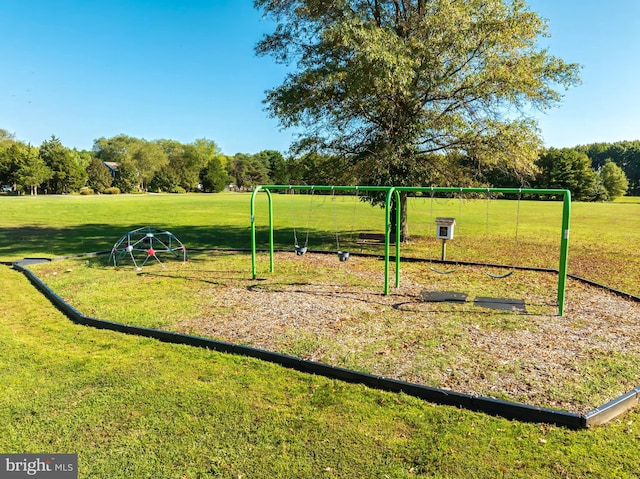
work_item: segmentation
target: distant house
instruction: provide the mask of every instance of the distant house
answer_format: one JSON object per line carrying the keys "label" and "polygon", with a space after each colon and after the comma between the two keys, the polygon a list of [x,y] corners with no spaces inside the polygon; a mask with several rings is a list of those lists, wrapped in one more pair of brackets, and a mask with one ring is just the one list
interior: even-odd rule
{"label": "distant house", "polygon": [[115,178],[117,174],[118,170],[118,163],[116,162],[111,162],[103,161],[103,165],[108,169],[111,174],[112,177]]}

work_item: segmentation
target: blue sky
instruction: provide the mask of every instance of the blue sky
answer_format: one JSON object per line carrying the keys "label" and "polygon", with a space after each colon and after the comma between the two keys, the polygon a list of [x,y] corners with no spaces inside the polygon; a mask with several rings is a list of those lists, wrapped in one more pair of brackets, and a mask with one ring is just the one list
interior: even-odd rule
{"label": "blue sky", "polygon": [[596,142],[611,142],[623,140],[640,140],[640,32],[640,0],[528,0],[529,7],[549,20],[549,31],[552,36],[544,41],[550,52],[570,62],[579,63],[582,67],[581,76],[582,84],[566,92],[560,107],[537,117],[547,146],[566,147]]}
{"label": "blue sky", "polygon": [[[253,8],[251,0],[54,0],[0,0],[0,127],[14,133],[18,139],[37,145],[54,134],[68,147],[91,149],[94,139],[122,133],[151,140],[165,137],[187,143],[201,137],[214,140],[225,154],[252,153],[265,149],[287,150],[293,135],[280,131],[276,120],[268,118],[263,106],[264,91],[281,83],[287,71],[269,58],[256,58],[253,47],[263,34],[273,28]],[[547,146],[561,147],[594,142],[640,139],[640,92],[638,88],[640,32],[640,0],[529,0],[529,6],[549,20],[551,38],[543,41],[553,54],[582,65],[582,85],[568,91],[560,107],[537,117]]]}

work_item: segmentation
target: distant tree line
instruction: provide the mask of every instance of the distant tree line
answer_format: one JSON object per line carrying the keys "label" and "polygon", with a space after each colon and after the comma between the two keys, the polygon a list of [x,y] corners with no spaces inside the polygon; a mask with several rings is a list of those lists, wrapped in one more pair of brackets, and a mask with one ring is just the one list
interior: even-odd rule
{"label": "distant tree line", "polygon": [[218,192],[228,188],[243,190],[249,189],[258,184],[281,180],[286,167],[285,159],[280,152],[267,150],[254,154],[239,153],[233,156],[225,156],[213,140],[199,139],[187,144],[165,139],[150,141],[125,135],[95,139],[92,150],[80,151],[66,147],[54,135],[37,147],[18,140],[5,130],[0,129],[0,185],[18,194],[46,194],[138,192]]}
{"label": "distant tree line", "polygon": [[[20,141],[5,130],[0,129],[0,184],[19,194],[45,194],[137,192],[218,192],[225,189],[248,190],[259,184],[364,184],[355,169],[343,158],[312,153],[285,158],[279,151],[267,150],[254,154],[237,153],[233,156],[224,155],[214,141],[202,138],[187,144],[165,139],[150,141],[124,135],[95,139],[92,150],[80,151],[66,147],[54,136],[35,147]],[[551,148],[542,151],[536,163],[537,171],[524,174],[497,167],[481,169],[474,160],[458,155],[435,155],[424,159],[424,174],[407,179],[417,185],[558,188],[571,190],[574,199],[581,201],[608,201],[625,194],[640,195],[640,140],[611,143],[597,143],[561,149]]]}
{"label": "distant tree line", "polygon": [[[501,187],[514,187],[566,189],[570,190],[575,201],[611,201],[626,194],[640,196],[640,141],[608,144],[597,144],[558,149],[551,148],[541,151],[535,164],[536,168],[526,174],[498,166],[481,168],[475,160],[458,154],[436,155],[425,158],[424,174],[414,175],[412,179],[414,185]],[[352,172],[348,162],[336,157],[323,156],[311,153],[288,160],[284,184],[366,184]]]}
{"label": "distant tree line", "polygon": [[[481,168],[475,160],[457,154],[435,155],[426,158],[422,174],[416,174],[408,180],[415,185],[505,187],[549,188],[570,190],[575,201],[611,201],[626,194],[640,197],[640,141],[607,144],[603,143],[558,149],[550,148],[541,151],[535,164],[536,168],[527,174],[499,166]],[[282,161],[274,171],[277,175],[272,176],[273,183],[318,185],[337,184],[368,184],[355,173],[348,160],[314,153],[309,153]]]}
{"label": "distant tree line", "polygon": [[491,170],[479,176],[492,185],[510,187],[529,186],[537,188],[558,188],[571,190],[573,199],[581,201],[611,201],[626,194],[633,196],[640,196],[640,141],[625,141],[613,143],[598,143],[560,149],[550,148],[542,151],[536,162],[538,171],[525,178],[498,170]]}

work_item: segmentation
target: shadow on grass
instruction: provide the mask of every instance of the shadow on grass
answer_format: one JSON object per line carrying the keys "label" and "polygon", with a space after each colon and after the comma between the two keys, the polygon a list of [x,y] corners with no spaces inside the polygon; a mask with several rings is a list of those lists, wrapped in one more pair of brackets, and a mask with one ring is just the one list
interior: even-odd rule
{"label": "shadow on grass", "polygon": [[[82,254],[105,251],[109,251],[120,238],[128,232],[147,225],[136,224],[124,225],[96,224],[85,224],[58,228],[53,226],[25,226],[4,228],[0,229],[0,258],[19,259],[35,255],[52,257]],[[161,229],[169,230],[186,246],[187,250],[200,248],[251,249],[251,227],[184,226],[169,228],[157,226]],[[275,248],[292,248],[294,235],[293,229],[280,229],[274,231]],[[309,230],[309,243],[319,247],[327,247],[334,239],[331,232]],[[268,248],[268,227],[257,227],[256,236],[257,248]],[[305,242],[307,232],[297,234],[300,241]]]}

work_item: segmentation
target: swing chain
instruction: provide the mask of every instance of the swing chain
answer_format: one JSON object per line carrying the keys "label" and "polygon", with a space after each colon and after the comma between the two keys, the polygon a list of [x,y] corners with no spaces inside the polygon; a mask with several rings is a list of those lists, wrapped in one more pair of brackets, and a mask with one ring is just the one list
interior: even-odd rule
{"label": "swing chain", "polygon": [[310,190],[311,192],[311,197],[309,201],[309,212],[307,220],[307,225],[305,241],[304,246],[305,250],[305,252],[308,245],[309,236],[310,228],[310,223],[312,214],[312,210],[314,193],[314,186],[312,185]]}
{"label": "swing chain", "polygon": [[353,212],[352,219],[351,229],[350,234],[349,241],[353,246],[353,241],[355,226],[355,222],[356,218],[358,201],[359,197],[359,187],[355,185],[355,196]]}
{"label": "swing chain", "polygon": [[[515,271],[516,260],[518,252],[518,234],[520,210],[522,192],[522,188],[519,188],[518,193],[518,197],[516,215],[514,246],[511,269],[503,275],[497,275],[491,274],[488,270],[489,266],[488,259],[485,263],[485,274],[494,279],[502,279],[507,277],[514,273]],[[489,214],[490,192],[489,188],[487,188],[487,202],[485,228],[485,239],[487,246],[489,242]]]}
{"label": "swing chain", "polygon": [[289,194],[291,194],[291,205],[292,221],[293,227],[294,241],[294,245],[296,252],[299,247],[299,246],[296,229],[295,206],[294,194],[294,190],[290,184],[289,187]]}
{"label": "swing chain", "polygon": [[311,186],[311,197],[309,203],[309,215],[308,213],[306,232],[305,242],[303,246],[300,246],[297,235],[296,225],[295,208],[295,200],[293,196],[294,192],[292,185],[289,185],[289,190],[292,195],[291,207],[294,238],[294,247],[295,251],[298,256],[304,255],[308,249],[309,232],[310,226],[310,222],[312,211],[313,198],[314,190],[314,186]]}
{"label": "swing chain", "polygon": [[336,245],[339,261],[343,262],[348,260],[350,255],[349,251],[341,251],[340,247],[337,216],[337,209],[335,201],[335,191],[333,185],[331,188],[332,196],[331,200],[333,204],[334,228],[335,229]]}
{"label": "swing chain", "polygon": [[331,200],[333,204],[333,208],[334,226],[336,242],[336,246],[338,254],[340,253],[340,249],[339,238],[338,230],[337,215],[335,199],[335,191],[333,186],[331,186]]}

